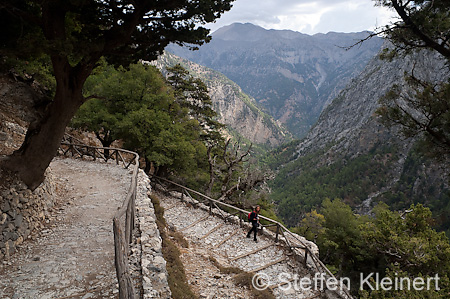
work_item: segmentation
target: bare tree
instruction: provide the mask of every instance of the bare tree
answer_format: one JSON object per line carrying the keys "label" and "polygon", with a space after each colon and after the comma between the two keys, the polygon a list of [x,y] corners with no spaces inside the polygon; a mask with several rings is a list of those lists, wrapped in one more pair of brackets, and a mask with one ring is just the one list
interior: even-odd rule
{"label": "bare tree", "polygon": [[219,201],[224,201],[228,200],[238,191],[246,192],[256,187],[260,184],[265,181],[266,177],[262,171],[248,168],[243,165],[248,162],[252,147],[252,143],[245,149],[243,149],[240,140],[233,142],[229,138],[219,153],[213,154],[213,147],[211,144],[208,149],[208,158],[210,179],[208,186],[207,193],[210,197],[213,192],[213,187],[217,182],[220,183]]}

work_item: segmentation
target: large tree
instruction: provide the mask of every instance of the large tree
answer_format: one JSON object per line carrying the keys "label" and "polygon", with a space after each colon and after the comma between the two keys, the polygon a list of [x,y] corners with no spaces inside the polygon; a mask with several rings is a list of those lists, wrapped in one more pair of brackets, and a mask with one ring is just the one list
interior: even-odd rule
{"label": "large tree", "polygon": [[30,124],[23,144],[15,153],[2,162],[2,166],[17,173],[30,188],[35,188],[42,182],[45,170],[56,153],[65,128],[74,114],[85,101],[82,91],[85,82],[102,56],[111,62],[126,65],[139,59],[152,60],[171,42],[182,44],[200,45],[209,39],[208,30],[201,26],[208,22],[212,22],[224,12],[230,9],[232,0],[171,0],[167,1],[147,0],[100,1],[54,0],[45,1],[39,0],[0,0],[0,18],[3,24],[3,29],[1,47],[2,55],[11,56],[22,50],[21,45],[28,45],[22,49],[33,49],[33,53],[42,52],[50,58],[56,82],[56,90],[53,100],[47,105],[43,117]]}
{"label": "large tree", "polygon": [[[406,81],[411,88],[412,92],[406,93],[396,84],[392,89],[381,101],[382,107],[377,111],[387,125],[398,125],[408,138],[421,133],[423,145],[422,149],[435,157],[444,158],[450,157],[450,81],[436,82],[429,82],[415,75],[413,69],[406,77]],[[439,54],[446,60],[446,66],[442,68],[450,72],[450,2],[446,0],[418,0],[414,1],[408,0],[376,0],[377,4],[393,9],[399,15],[399,20],[381,30],[394,46],[384,57],[392,57],[396,55],[407,55],[413,52],[426,49]]]}

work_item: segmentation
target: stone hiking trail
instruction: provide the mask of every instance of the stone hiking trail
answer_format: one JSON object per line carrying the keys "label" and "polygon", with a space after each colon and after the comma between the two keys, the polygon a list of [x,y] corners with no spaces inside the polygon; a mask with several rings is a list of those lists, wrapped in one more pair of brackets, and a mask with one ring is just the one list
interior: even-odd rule
{"label": "stone hiking trail", "polygon": [[208,269],[208,257],[214,257],[223,267],[236,267],[247,272],[264,273],[269,279],[269,284],[273,285],[273,292],[276,298],[302,298],[306,299],[315,298],[320,298],[322,294],[314,290],[299,290],[275,287],[279,282],[278,277],[279,273],[287,273],[293,277],[296,273],[299,278],[306,276],[312,278],[315,273],[308,270],[292,256],[286,247],[275,243],[274,240],[258,233],[258,243],[253,242],[253,237],[246,238],[248,226],[240,227],[237,223],[226,222],[218,216],[212,215],[205,209],[196,208],[190,203],[191,199],[184,196],[185,201],[180,200],[181,193],[172,191],[173,192],[157,192],[156,194],[165,210],[164,216],[169,228],[182,233],[189,243],[189,248],[182,250],[182,261],[191,260],[195,257],[197,265],[185,265],[186,272],[189,282],[197,292],[200,298],[252,298],[234,293],[225,287],[223,282],[219,282],[221,276]]}
{"label": "stone hiking trail", "polygon": [[117,282],[114,261],[114,247],[112,227],[112,219],[114,214],[121,205],[126,195],[130,182],[131,175],[130,171],[111,163],[98,163],[80,160],[55,158],[50,166],[59,186],[57,192],[58,210],[36,239],[26,241],[15,255],[9,260],[0,265],[0,298],[31,298],[35,299],[54,298],[118,298]]}
{"label": "stone hiking trail", "polygon": [[[130,184],[131,171],[116,165],[114,161],[103,163],[74,159],[55,158],[50,166],[57,181],[57,201],[56,211],[39,235],[23,243],[11,259],[0,264],[0,298],[60,298],[118,298],[118,287],[114,262],[114,247],[112,227],[112,217],[123,202]],[[161,205],[165,210],[164,215],[169,229],[179,231],[189,243],[189,248],[180,248],[181,257],[189,284],[200,299],[252,298],[248,287],[237,285],[233,280],[234,274],[222,274],[211,258],[215,259],[222,267],[235,267],[248,272],[265,273],[276,298],[285,299],[296,298],[305,299],[322,298],[326,294],[313,290],[284,289],[276,286],[279,273],[312,278],[315,273],[309,260],[307,268],[284,246],[265,234],[258,234],[259,243],[245,237],[249,227],[232,221],[224,221],[217,209],[210,215],[207,207],[186,196],[182,202],[180,192],[162,192],[150,189],[148,177],[141,172],[138,186],[137,213],[137,224],[141,232],[138,243],[142,243],[142,272],[134,270],[133,280],[142,280],[144,287],[144,298],[171,298],[166,290],[167,282],[161,287],[160,277],[165,271],[165,262],[155,263],[162,251],[145,240],[154,235],[160,240],[153,217],[144,218],[147,208],[153,209],[148,195],[154,193],[160,200]],[[325,298],[339,298],[329,293]],[[146,254],[150,249],[150,257]]]}

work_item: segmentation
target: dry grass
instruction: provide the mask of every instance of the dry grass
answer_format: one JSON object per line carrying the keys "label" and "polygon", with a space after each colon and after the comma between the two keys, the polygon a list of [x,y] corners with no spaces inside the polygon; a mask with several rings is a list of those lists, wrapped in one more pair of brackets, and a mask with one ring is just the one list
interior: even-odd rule
{"label": "dry grass", "polygon": [[219,269],[219,271],[223,274],[239,274],[243,272],[242,270],[236,267],[225,267],[220,264],[215,258],[210,256],[209,259],[215,267]]}
{"label": "dry grass", "polygon": [[196,299],[197,297],[192,291],[188,285],[184,267],[180,258],[180,252],[176,244],[171,240],[166,232],[166,223],[164,217],[164,208],[160,206],[159,199],[155,195],[151,195],[150,197],[154,206],[156,218],[157,218],[157,225],[161,235],[162,241],[162,251],[164,258],[166,261],[166,266],[168,273],[168,281],[171,291],[173,299]]}
{"label": "dry grass", "polygon": [[182,234],[182,233],[175,231],[170,231],[169,234],[173,241],[174,241],[180,246],[184,248],[189,248],[189,244],[187,240],[186,240]]}
{"label": "dry grass", "polygon": [[236,285],[248,288],[250,288],[251,293],[254,299],[275,299],[275,297],[270,289],[266,289],[261,291],[254,288],[252,284],[252,280],[255,273],[251,273],[242,271],[242,273],[238,274],[234,277],[234,281]]}
{"label": "dry grass", "polygon": [[222,274],[236,274],[233,279],[235,284],[242,287],[250,289],[251,295],[252,293],[252,298],[259,299],[275,299],[275,298],[271,290],[267,289],[262,291],[257,290],[253,288],[252,281],[254,273],[246,272],[236,267],[225,267],[220,264],[215,258],[210,256],[209,258],[215,267],[217,267]]}

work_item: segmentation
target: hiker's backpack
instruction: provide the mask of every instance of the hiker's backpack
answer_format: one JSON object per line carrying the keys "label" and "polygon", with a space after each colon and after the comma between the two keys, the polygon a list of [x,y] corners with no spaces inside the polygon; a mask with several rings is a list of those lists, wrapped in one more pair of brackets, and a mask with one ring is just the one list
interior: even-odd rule
{"label": "hiker's backpack", "polygon": [[251,221],[251,214],[254,212],[250,212],[248,215],[248,220]]}

